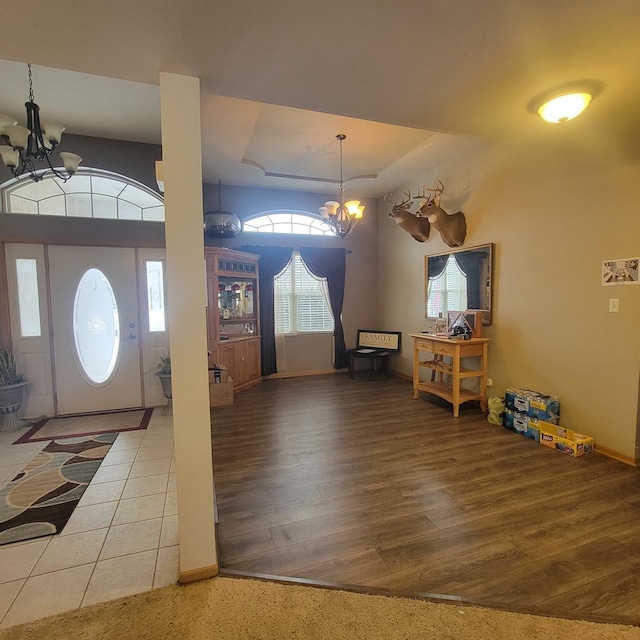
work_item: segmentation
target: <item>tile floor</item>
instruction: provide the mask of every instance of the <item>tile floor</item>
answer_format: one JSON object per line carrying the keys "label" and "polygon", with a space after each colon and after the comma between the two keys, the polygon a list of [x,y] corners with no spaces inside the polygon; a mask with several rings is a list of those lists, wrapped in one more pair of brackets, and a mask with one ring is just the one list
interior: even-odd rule
{"label": "tile floor", "polygon": [[[146,591],[173,583],[178,579],[178,529],[174,465],[172,416],[156,408],[146,430],[120,433],[62,532],[57,535],[0,546],[0,629],[65,611]],[[0,433],[0,487],[5,486],[47,442],[13,444],[26,429]]]}

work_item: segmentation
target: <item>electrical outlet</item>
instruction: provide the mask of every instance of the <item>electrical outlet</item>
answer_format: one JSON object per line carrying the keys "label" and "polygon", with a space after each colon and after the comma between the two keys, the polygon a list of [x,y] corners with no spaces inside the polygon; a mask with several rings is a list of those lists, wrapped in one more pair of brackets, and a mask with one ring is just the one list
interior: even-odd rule
{"label": "electrical outlet", "polygon": [[493,385],[493,381],[492,378],[487,378],[487,379],[486,383],[488,387],[492,386]]}
{"label": "electrical outlet", "polygon": [[619,299],[612,298],[610,299],[609,300],[609,312],[619,312]]}

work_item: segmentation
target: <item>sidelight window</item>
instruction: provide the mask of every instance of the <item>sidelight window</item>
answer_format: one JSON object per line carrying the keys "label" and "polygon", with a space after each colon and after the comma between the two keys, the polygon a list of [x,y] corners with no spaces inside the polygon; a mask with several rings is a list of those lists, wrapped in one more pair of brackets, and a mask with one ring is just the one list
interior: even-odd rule
{"label": "sidelight window", "polygon": [[149,332],[164,332],[166,329],[166,315],[164,291],[163,261],[145,261],[146,274],[147,296],[149,327]]}
{"label": "sidelight window", "polygon": [[20,331],[21,337],[38,337],[42,335],[41,327],[40,306],[37,277],[37,265],[35,259],[28,259],[20,258],[16,260],[16,267]]}

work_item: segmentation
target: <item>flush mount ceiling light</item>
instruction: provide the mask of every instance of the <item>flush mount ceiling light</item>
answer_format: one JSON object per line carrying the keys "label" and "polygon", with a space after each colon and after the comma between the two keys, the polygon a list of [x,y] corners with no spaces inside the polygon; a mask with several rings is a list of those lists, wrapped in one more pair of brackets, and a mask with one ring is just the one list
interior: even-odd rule
{"label": "flush mount ceiling light", "polygon": [[345,202],[344,197],[345,190],[343,184],[343,157],[342,144],[347,135],[339,134],[335,137],[339,140],[340,170],[340,180],[338,192],[338,201],[327,201],[319,210],[322,220],[330,226],[334,234],[342,238],[349,234],[355,227],[362,217],[363,213],[365,207],[357,200]]}
{"label": "flush mount ceiling light", "polygon": [[549,123],[563,123],[579,115],[601,91],[603,87],[601,82],[589,80],[583,80],[564,84],[547,91],[533,99],[528,106],[529,110],[539,115]]}
{"label": "flush mount ceiling light", "polygon": [[[65,127],[58,124],[41,122],[39,114],[39,107],[34,101],[31,64],[28,65],[29,100],[25,103],[26,111],[26,127],[20,126],[13,117],[6,115],[0,115],[0,153],[4,163],[16,178],[26,175],[35,181],[41,180],[44,175],[51,172],[58,178],[65,182],[75,174],[82,159],[78,154],[63,152],[59,154],[64,166],[65,171],[61,171],[52,165],[50,156],[60,140]],[[36,162],[45,164],[45,172],[38,168]]]}

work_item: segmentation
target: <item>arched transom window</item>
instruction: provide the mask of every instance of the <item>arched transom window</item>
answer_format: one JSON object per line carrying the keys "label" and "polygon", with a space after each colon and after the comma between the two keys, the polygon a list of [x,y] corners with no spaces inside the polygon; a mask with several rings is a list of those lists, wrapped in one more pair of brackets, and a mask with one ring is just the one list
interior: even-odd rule
{"label": "arched transom window", "polygon": [[22,179],[13,181],[4,189],[2,195],[3,211],[7,213],[124,220],[151,221],[164,222],[164,205],[161,196],[145,186],[120,175],[93,169],[79,171],[72,179],[65,183],[54,176],[47,176],[37,182]]}
{"label": "arched transom window", "polygon": [[304,235],[333,235],[331,229],[319,217],[309,213],[299,212],[274,211],[272,212],[266,212],[252,216],[243,220],[243,230],[248,231],[266,233],[301,234]]}

